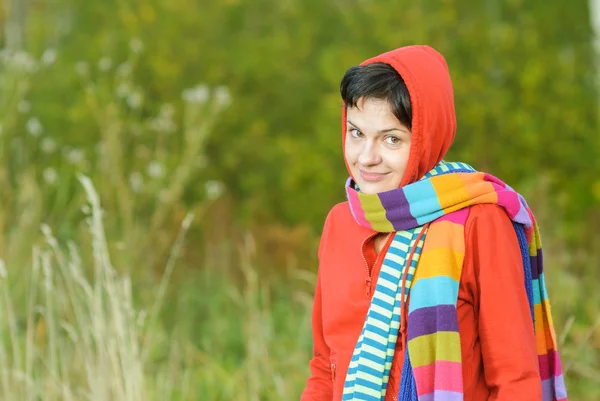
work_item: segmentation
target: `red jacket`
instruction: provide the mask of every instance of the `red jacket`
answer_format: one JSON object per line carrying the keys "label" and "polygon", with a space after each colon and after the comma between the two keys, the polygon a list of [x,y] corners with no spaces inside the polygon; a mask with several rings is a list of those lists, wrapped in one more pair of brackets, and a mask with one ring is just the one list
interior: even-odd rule
{"label": "red jacket", "polygon": [[[494,205],[478,205],[472,207],[465,228],[465,257],[459,290],[457,306],[461,345],[465,401],[540,401],[542,397],[534,332],[525,288],[520,250],[512,224],[503,209]],[[310,364],[311,375],[300,401],[337,401],[341,399],[346,372],[366,316],[384,255],[391,241],[391,236],[377,258],[375,254],[373,237],[378,233],[359,226],[352,217],[347,202],[334,207],[327,217],[319,249],[319,271],[313,310],[313,357]],[[387,393],[386,400],[397,400],[406,338],[401,338],[397,345]]]}

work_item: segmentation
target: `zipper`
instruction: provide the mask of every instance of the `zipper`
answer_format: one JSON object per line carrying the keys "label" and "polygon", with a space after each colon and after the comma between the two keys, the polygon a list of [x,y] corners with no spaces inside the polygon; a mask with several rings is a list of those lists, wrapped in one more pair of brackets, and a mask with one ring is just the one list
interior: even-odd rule
{"label": "zipper", "polygon": [[[366,243],[370,240],[378,235],[377,233],[366,238],[363,242],[361,248],[361,255],[363,258],[367,272],[366,283],[366,296],[368,299],[371,295],[372,270],[367,261],[363,251],[363,250]],[[377,255],[376,259],[373,266],[377,265],[378,262],[384,248],[393,233],[388,233],[381,251]]]}
{"label": "zipper", "polygon": [[332,363],[331,366],[331,372],[332,382],[335,383],[336,364]]}

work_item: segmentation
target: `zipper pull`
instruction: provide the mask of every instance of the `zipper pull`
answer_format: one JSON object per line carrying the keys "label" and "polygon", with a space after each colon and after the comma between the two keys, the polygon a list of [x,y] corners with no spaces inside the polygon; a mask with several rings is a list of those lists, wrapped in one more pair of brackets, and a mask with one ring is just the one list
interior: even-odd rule
{"label": "zipper pull", "polygon": [[366,296],[369,297],[370,297],[371,293],[371,278],[369,275],[366,279]]}
{"label": "zipper pull", "polygon": [[332,382],[335,382],[335,376],[336,366],[335,364],[331,364],[331,370]]}

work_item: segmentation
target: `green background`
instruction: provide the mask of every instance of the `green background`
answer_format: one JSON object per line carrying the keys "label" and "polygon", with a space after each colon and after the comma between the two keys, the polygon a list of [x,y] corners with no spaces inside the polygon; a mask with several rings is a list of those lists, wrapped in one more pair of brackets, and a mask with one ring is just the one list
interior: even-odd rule
{"label": "green background", "polygon": [[[447,160],[460,160],[500,177],[525,196],[541,223],[548,284],[570,400],[600,400],[600,233],[600,124],[600,59],[594,51],[589,1],[473,1],[257,0],[194,1],[190,0],[4,0],[0,13],[0,341],[0,395],[7,400],[297,400],[307,377],[311,351],[310,320],[319,234],[328,209],[344,199],[345,170],[341,150],[339,82],[347,68],[381,52],[409,44],[429,44],[446,56],[454,85],[459,130]],[[102,205],[100,209],[82,183],[89,177]]]}

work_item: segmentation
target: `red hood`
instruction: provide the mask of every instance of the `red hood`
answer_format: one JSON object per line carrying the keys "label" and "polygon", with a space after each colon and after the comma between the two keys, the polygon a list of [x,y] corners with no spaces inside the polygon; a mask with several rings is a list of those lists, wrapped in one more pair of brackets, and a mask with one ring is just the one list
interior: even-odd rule
{"label": "red hood", "polygon": [[[400,186],[404,186],[416,181],[441,161],[452,144],[456,130],[456,117],[455,113],[453,89],[448,67],[442,55],[429,46],[416,45],[399,48],[364,61],[361,65],[382,62],[391,65],[402,77],[408,89],[411,101],[412,111],[412,135],[409,161]],[[344,148],[346,124],[346,112],[344,107],[342,113],[342,144]]]}

